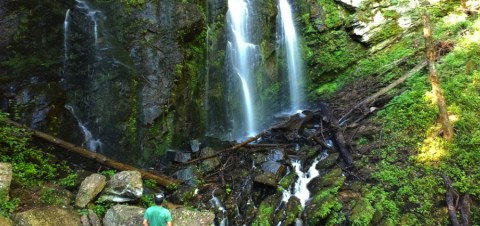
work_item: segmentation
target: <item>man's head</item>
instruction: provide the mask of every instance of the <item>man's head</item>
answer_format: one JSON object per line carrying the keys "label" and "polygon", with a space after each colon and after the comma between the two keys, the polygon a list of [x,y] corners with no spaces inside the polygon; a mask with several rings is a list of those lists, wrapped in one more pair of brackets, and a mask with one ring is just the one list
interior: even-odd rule
{"label": "man's head", "polygon": [[164,194],[162,193],[157,193],[156,195],[155,193],[154,201],[156,205],[161,205],[164,199]]}

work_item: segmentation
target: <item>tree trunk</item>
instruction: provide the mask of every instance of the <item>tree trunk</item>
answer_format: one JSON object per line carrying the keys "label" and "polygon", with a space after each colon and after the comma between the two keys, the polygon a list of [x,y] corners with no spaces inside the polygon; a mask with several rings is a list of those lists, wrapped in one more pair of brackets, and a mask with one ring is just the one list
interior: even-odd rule
{"label": "tree trunk", "polygon": [[443,136],[446,140],[450,140],[453,135],[453,129],[448,116],[447,105],[444,99],[440,82],[439,81],[438,76],[435,65],[436,57],[436,53],[432,38],[432,30],[429,15],[428,17],[427,9],[423,7],[422,20],[424,28],[423,30],[425,42],[426,50],[426,54],[428,63],[429,71],[429,79],[431,83],[432,87],[433,94],[435,95],[438,108],[439,108],[439,122],[441,123],[443,132]]}

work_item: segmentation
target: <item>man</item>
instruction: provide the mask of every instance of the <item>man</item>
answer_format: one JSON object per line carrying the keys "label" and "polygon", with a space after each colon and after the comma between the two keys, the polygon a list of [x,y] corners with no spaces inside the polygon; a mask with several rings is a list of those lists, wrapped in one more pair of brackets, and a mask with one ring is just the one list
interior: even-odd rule
{"label": "man", "polygon": [[164,195],[161,193],[155,195],[154,199],[155,205],[148,208],[145,213],[144,216],[143,226],[173,226],[171,214],[169,210],[161,206],[162,203],[164,199]]}

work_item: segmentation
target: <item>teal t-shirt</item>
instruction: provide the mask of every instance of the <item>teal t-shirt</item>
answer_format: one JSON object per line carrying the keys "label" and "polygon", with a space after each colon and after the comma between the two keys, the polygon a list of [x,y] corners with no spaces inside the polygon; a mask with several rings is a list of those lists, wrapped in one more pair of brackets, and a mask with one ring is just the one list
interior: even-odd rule
{"label": "teal t-shirt", "polygon": [[165,226],[168,222],[172,221],[172,219],[171,214],[169,210],[161,206],[152,206],[147,209],[144,215],[144,219],[146,219],[149,225],[150,226]]}

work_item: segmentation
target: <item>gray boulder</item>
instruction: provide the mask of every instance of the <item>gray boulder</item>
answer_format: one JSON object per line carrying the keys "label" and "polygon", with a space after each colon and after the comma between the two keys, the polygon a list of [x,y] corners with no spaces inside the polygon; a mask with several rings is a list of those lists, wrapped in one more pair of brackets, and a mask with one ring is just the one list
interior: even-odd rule
{"label": "gray boulder", "polygon": [[103,226],[135,226],[142,225],[143,220],[143,216],[145,212],[145,209],[140,207],[125,205],[116,205],[108,209],[103,220]]}
{"label": "gray boulder", "polygon": [[[210,171],[214,169],[218,166],[220,165],[220,161],[218,157],[215,157],[207,159],[203,161],[202,162],[202,166],[206,171]],[[200,157],[205,157],[210,156],[216,153],[215,150],[209,147],[205,147],[207,148],[203,148],[201,151]]]}
{"label": "gray boulder", "polygon": [[115,174],[108,182],[106,187],[102,193],[101,198],[103,200],[108,200],[114,202],[125,202],[132,201],[136,200],[142,196],[143,192],[143,183],[140,172],[136,171],[122,171],[122,172]]}
{"label": "gray boulder", "polygon": [[84,215],[81,216],[81,218],[82,226],[102,226],[101,220],[99,218],[96,213],[89,209],[88,212],[88,214]]}
{"label": "gray boulder", "polygon": [[100,174],[93,174],[89,176],[81,183],[81,184],[75,200],[75,205],[81,208],[85,207],[90,201],[91,201],[102,191],[106,184],[106,177]]}
{"label": "gray boulder", "polygon": [[0,163],[0,201],[8,200],[9,199],[10,183],[11,185],[12,175],[12,167],[10,163]]}
{"label": "gray boulder", "polygon": [[214,225],[214,221],[215,215],[213,212],[207,211],[196,211],[190,210],[183,208],[178,208],[180,209],[175,209],[171,210],[173,220],[175,225],[178,226],[189,226],[193,225],[198,226],[207,226]]}
{"label": "gray boulder", "polygon": [[81,226],[80,217],[75,210],[71,209],[63,208],[55,206],[48,206],[46,207],[37,208],[14,214],[13,217],[13,225],[20,226],[56,226],[60,225],[65,226]]}

